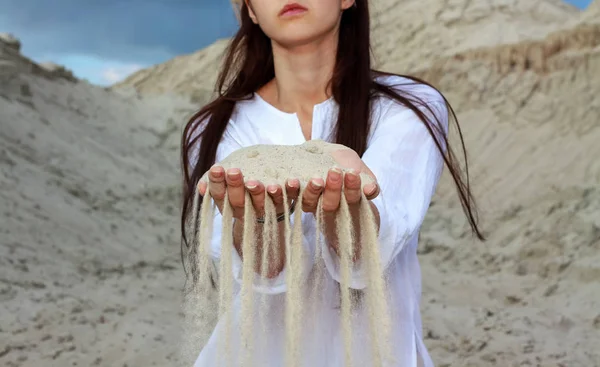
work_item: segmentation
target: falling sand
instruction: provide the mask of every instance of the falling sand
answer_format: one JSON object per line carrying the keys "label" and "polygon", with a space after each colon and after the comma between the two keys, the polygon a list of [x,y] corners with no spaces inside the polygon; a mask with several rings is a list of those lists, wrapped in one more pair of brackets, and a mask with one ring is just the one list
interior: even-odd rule
{"label": "falling sand", "polygon": [[[287,198],[284,202],[285,218],[280,227],[274,205],[267,194],[264,212],[264,224],[256,225],[257,217],[252,205],[245,205],[244,228],[240,254],[243,259],[240,296],[241,315],[233,315],[229,308],[233,303],[233,257],[234,246],[232,209],[226,197],[222,215],[221,257],[218,274],[219,306],[219,318],[224,321],[224,328],[219,341],[219,354],[223,359],[221,365],[230,366],[234,355],[239,356],[239,364],[251,367],[258,333],[267,331],[268,306],[264,297],[257,303],[254,298],[262,295],[253,288],[257,278],[267,278],[273,275],[271,270],[284,260],[286,290],[285,295],[285,354],[286,366],[299,366],[301,358],[300,332],[304,318],[302,314],[309,310],[311,301],[319,295],[319,281],[307,284],[303,280],[308,270],[303,267],[309,254],[303,245],[302,214],[300,203],[291,214]],[[335,220],[341,269],[340,294],[341,314],[346,366],[352,366],[352,312],[357,302],[365,303],[368,318],[373,366],[382,366],[389,362],[389,334],[390,322],[385,295],[376,224],[369,204],[364,194],[360,203],[360,238],[357,240],[348,204],[343,195]],[[300,182],[300,192],[296,201],[300,202],[307,183],[314,177],[326,178],[329,168],[338,167],[331,153],[346,147],[317,140],[294,146],[258,145],[237,150],[218,164],[226,168],[240,168],[246,180],[253,179],[264,183],[284,185],[288,178],[297,178]],[[202,305],[203,295],[212,286],[210,248],[215,207],[209,192],[203,198],[196,194],[193,211],[194,245],[190,247],[187,259],[193,275],[187,291],[192,295],[188,310],[209,305]],[[354,251],[353,244],[361,242],[360,260],[366,269],[367,287],[362,291],[351,290],[350,283]],[[319,250],[323,235],[322,201],[319,201],[316,217],[315,265],[320,261]],[[232,318],[239,318],[242,350],[232,350],[231,343],[232,328]],[[372,182],[371,176],[361,173],[362,186]],[[276,251],[282,235],[286,249]],[[254,317],[258,312],[260,327],[256,330]],[[310,289],[309,297],[305,297],[304,289]],[[246,204],[251,202],[250,196],[246,194]],[[200,180],[207,181],[206,173]],[[252,309],[258,305],[259,310]]]}

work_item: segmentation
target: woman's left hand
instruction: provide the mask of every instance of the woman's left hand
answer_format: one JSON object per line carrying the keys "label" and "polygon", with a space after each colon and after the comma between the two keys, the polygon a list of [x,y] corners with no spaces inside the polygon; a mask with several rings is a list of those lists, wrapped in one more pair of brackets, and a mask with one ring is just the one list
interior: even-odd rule
{"label": "woman's left hand", "polygon": [[375,182],[365,185],[363,191],[367,199],[371,200],[378,196],[379,192],[379,186],[377,185],[375,176],[365,164],[354,150],[347,148],[343,148],[332,152],[333,156],[339,166],[350,170],[345,173],[339,168],[333,168],[329,170],[325,183],[322,178],[314,178],[310,180],[304,193],[302,203],[302,211],[315,213],[317,208],[319,197],[323,194],[323,211],[328,212],[335,212],[339,207],[342,193],[345,197],[350,206],[360,203],[361,198],[361,188],[362,184],[361,180],[360,173],[365,173],[371,176]]}

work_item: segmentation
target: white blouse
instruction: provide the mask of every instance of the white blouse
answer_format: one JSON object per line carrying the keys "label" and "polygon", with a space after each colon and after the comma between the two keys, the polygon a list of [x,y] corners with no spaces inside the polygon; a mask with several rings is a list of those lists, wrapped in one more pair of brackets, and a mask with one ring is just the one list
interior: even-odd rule
{"label": "white blouse", "polygon": [[[420,312],[421,276],[417,253],[417,242],[420,228],[443,168],[443,160],[428,130],[413,111],[388,98],[380,97],[373,104],[373,121],[367,149],[362,158],[375,175],[381,188],[381,194],[373,201],[379,211],[381,219],[379,237],[381,257],[389,296],[388,308],[392,314],[392,351],[396,366],[408,367],[417,366],[432,367],[433,363],[423,342]],[[339,257],[327,246],[323,245],[321,251],[326,270],[321,277],[320,297],[314,299],[309,312],[304,315],[301,347],[302,367],[344,367],[344,340],[342,335],[339,290],[335,283],[341,280]],[[217,162],[239,148],[259,144],[295,145],[305,142],[297,115],[280,111],[256,94],[251,100],[238,102],[217,152]],[[254,309],[268,307],[267,325],[263,332],[256,334],[252,366],[281,367],[285,365],[285,335],[284,318],[286,285],[285,270],[273,279],[256,278],[254,284],[256,303]],[[445,134],[448,128],[448,112],[442,96],[433,88],[396,76],[385,76],[378,79],[382,83],[417,96],[435,112]],[[358,307],[353,318],[353,366],[371,366],[368,319],[365,309]],[[241,366],[240,339],[240,310],[241,258],[233,250],[234,278],[236,279],[231,332],[229,336],[232,366]],[[330,136],[337,118],[338,106],[332,98],[313,107],[312,138],[332,141]],[[194,367],[212,367],[221,365],[218,357],[222,333],[226,332],[224,320],[220,320],[195,363]],[[311,254],[315,254],[316,223],[313,215],[303,213],[302,220],[305,248]],[[217,210],[212,239],[212,255],[216,261],[220,258],[221,217]],[[351,287],[360,290],[366,286],[366,276],[358,263],[352,270]],[[314,283],[313,273],[307,272],[306,284]],[[314,256],[308,256],[306,267],[313,267]],[[431,118],[429,109],[422,107],[424,113]]]}

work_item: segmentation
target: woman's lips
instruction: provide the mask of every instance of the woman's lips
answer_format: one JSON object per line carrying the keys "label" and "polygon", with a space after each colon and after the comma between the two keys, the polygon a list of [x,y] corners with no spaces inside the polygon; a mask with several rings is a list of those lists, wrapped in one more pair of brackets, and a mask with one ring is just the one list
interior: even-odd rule
{"label": "woman's lips", "polygon": [[308,10],[304,7],[298,4],[294,3],[295,4],[289,4],[285,6],[284,7],[281,11],[280,14],[281,17],[289,17],[301,14],[307,11]]}

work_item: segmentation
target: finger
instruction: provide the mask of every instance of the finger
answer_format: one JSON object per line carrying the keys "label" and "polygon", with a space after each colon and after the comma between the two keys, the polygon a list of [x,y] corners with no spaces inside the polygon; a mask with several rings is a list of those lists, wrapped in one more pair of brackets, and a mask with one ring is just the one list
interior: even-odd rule
{"label": "finger", "polygon": [[249,191],[253,206],[257,217],[262,217],[264,213],[265,188],[261,181],[251,180],[246,183],[246,189]]}
{"label": "finger", "polygon": [[343,175],[341,170],[337,168],[332,168],[334,169],[329,170],[326,181],[325,188],[323,195],[323,210],[326,212],[335,212],[339,207],[342,191],[343,179]]}
{"label": "finger", "polygon": [[356,171],[350,170],[344,176],[344,194],[349,205],[355,204],[359,202],[361,198],[361,179],[359,175],[354,172]]}
{"label": "finger", "polygon": [[364,186],[363,191],[365,195],[368,200],[372,200],[376,198],[380,193],[380,188],[378,184],[376,183],[371,183]]}
{"label": "finger", "polygon": [[318,201],[324,189],[325,183],[322,178],[312,178],[309,182],[304,192],[302,199],[302,211],[309,213],[315,213],[318,205]]}
{"label": "finger", "polygon": [[371,177],[374,181],[376,181],[376,177],[375,175],[367,165],[363,163],[362,162],[361,172],[365,174],[366,174]]}
{"label": "finger", "polygon": [[238,168],[228,169],[226,175],[226,180],[228,196],[230,204],[231,204],[234,216],[235,217],[239,218],[243,213],[244,204],[245,200],[245,190],[242,173]]}
{"label": "finger", "polygon": [[284,205],[283,190],[280,185],[271,185],[267,186],[267,191],[270,197],[273,202],[275,207],[276,213],[282,213],[284,210]]}
{"label": "finger", "polygon": [[208,189],[213,199],[220,210],[222,209],[223,201],[225,194],[226,190],[225,171],[223,167],[219,166],[213,166],[209,172],[208,179],[209,177]]}
{"label": "finger", "polygon": [[207,183],[203,181],[199,181],[197,187],[198,193],[199,191],[200,196],[204,196],[208,187],[208,185]]}
{"label": "finger", "polygon": [[286,189],[287,193],[288,205],[290,205],[293,200],[297,200],[299,194],[300,188],[300,182],[298,179],[292,178],[286,181]]}

